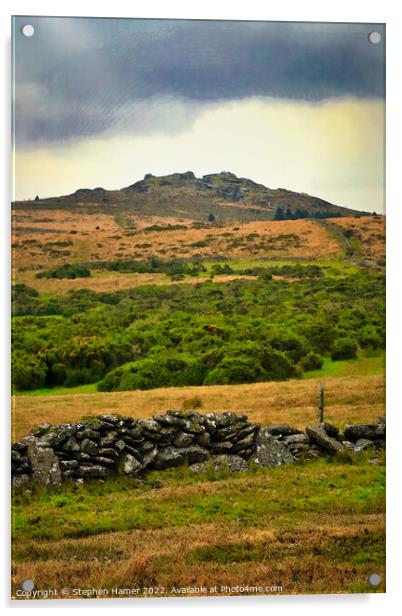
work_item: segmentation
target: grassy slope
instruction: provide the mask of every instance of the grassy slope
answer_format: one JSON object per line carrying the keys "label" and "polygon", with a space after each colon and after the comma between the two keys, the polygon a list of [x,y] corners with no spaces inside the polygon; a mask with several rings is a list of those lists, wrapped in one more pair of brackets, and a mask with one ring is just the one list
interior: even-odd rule
{"label": "grassy slope", "polygon": [[14,439],[22,438],[33,426],[43,422],[58,423],[75,421],[85,415],[92,415],[104,412],[115,412],[139,418],[148,417],[155,413],[170,409],[201,405],[201,411],[218,411],[229,410],[246,413],[251,421],[263,423],[287,423],[302,428],[316,419],[316,398],[319,384],[324,383],[326,395],[326,418],[340,426],[352,422],[369,422],[384,414],[385,395],[384,378],[382,374],[368,374],[364,377],[351,375],[350,363],[341,362],[348,376],[321,376],[317,378],[253,384],[162,388],[144,391],[77,393],[79,388],[55,395],[27,395],[15,397],[14,423]]}
{"label": "grassy slope", "polygon": [[383,465],[370,465],[364,457],[350,465],[347,459],[328,463],[324,460],[280,468],[252,470],[243,475],[228,477],[210,474],[197,477],[189,475],[186,467],[169,471],[150,473],[142,485],[135,480],[123,479],[83,486],[66,486],[60,491],[45,490],[40,493],[16,497],[13,529],[14,533],[15,580],[34,578],[38,587],[83,587],[110,588],[116,585],[124,587],[163,586],[169,595],[173,586],[229,584],[281,585],[285,593],[354,592],[370,592],[366,579],[373,570],[384,573],[384,503],[385,477]]}
{"label": "grassy slope", "polygon": [[[304,373],[303,379],[326,377],[327,376],[356,376],[379,375],[384,374],[384,367],[385,357],[383,351],[378,351],[378,354],[368,357],[362,357],[355,360],[348,360],[334,361],[329,358],[325,358],[321,370],[315,370]],[[69,388],[65,387],[42,388],[35,390],[18,392],[17,396],[69,395],[70,394],[93,393],[97,392],[97,383],[92,383]]]}
{"label": "grassy slope", "polygon": [[[384,576],[384,465],[370,465],[364,456],[353,465],[341,460],[328,463],[324,460],[276,469],[253,471],[238,477],[190,477],[186,468],[150,473],[142,486],[132,480],[122,479],[84,486],[64,486],[61,490],[21,495],[16,498],[14,522],[14,590],[22,579],[34,579],[37,587],[78,587],[95,588],[161,586],[171,595],[171,586],[236,584],[281,585],[285,593],[370,592],[366,577],[375,570]],[[266,423],[288,423],[301,427],[314,420],[318,384],[324,383],[326,390],[326,418],[341,426],[350,421],[371,421],[384,412],[383,358],[378,357],[350,362],[325,362],[322,371],[309,373],[304,380],[250,385],[178,388],[116,393],[94,393],[95,385],[86,385],[70,390],[39,391],[32,395],[17,396],[17,410],[14,414],[15,438],[21,437],[34,425],[44,421],[55,423],[75,420],[84,415],[110,410],[141,418],[171,407],[181,408],[195,398],[201,399],[202,410],[245,410],[251,420]],[[337,258],[325,263],[327,276],[346,275],[355,266]],[[251,257],[231,262],[235,269],[259,264]],[[293,263],[275,260],[272,265]],[[33,255],[27,254],[29,264]]]}

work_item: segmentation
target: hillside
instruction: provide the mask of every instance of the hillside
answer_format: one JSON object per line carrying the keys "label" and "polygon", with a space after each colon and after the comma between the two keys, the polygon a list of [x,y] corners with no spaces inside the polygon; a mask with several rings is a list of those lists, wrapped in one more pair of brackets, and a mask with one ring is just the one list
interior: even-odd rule
{"label": "hillside", "polygon": [[317,197],[280,188],[272,189],[246,178],[240,178],[229,172],[224,172],[205,175],[201,178],[197,178],[192,171],[157,177],[147,173],[143,179],[125,188],[111,191],[98,187],[93,189],[81,188],[72,194],[63,196],[14,203],[17,209],[85,209],[96,206],[98,213],[123,212],[129,215],[169,217],[204,222],[211,218],[219,222],[238,222],[270,220],[278,216],[277,212],[279,208],[288,217],[304,218],[309,217],[355,216],[363,213],[330,203]]}

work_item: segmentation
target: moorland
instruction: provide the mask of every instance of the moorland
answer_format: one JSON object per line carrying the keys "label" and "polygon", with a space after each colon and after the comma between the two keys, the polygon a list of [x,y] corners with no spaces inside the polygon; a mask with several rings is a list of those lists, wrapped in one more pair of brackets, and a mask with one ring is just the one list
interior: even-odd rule
{"label": "moorland", "polygon": [[[324,383],[326,394],[325,418],[341,428],[348,422],[369,422],[384,414],[385,278],[385,217],[348,210],[310,196],[280,189],[272,190],[226,172],[198,178],[188,173],[156,178],[150,175],[121,191],[80,189],[71,195],[13,203],[13,438],[20,438],[39,423],[76,421],[83,416],[109,410],[139,418],[172,408],[242,411],[253,421],[304,426],[315,419],[317,386]],[[289,592],[369,592],[368,573],[384,571],[384,458],[377,458],[374,464],[367,453],[354,459],[322,460],[276,469],[255,469],[241,477],[220,475],[193,478],[183,469],[151,473],[143,483],[129,477],[100,484],[39,490],[15,496],[14,535],[14,579],[36,579],[41,586],[60,587],[139,584],[144,586],[205,585],[269,581]]]}

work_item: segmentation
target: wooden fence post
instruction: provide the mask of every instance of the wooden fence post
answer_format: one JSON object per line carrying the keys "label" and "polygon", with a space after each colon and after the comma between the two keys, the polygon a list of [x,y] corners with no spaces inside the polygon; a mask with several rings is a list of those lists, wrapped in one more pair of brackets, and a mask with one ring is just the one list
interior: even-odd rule
{"label": "wooden fence post", "polygon": [[323,424],[324,416],[324,387],[321,383],[319,387],[319,392],[317,397],[318,399],[318,422],[319,426],[322,422]]}

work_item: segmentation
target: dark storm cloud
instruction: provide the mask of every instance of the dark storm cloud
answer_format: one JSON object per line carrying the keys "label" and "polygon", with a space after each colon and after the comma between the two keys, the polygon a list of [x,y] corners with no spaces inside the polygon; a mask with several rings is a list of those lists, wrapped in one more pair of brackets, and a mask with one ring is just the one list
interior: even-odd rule
{"label": "dark storm cloud", "polygon": [[[349,96],[366,98],[384,96],[384,44],[373,45],[368,42],[368,35],[373,29],[384,34],[382,25],[356,24],[294,24],[290,23],[96,19],[60,18],[19,18],[15,18],[16,129],[17,142],[25,145],[40,141],[49,142],[100,134],[115,130],[138,133],[163,132],[178,132],[191,122],[203,106],[220,101],[241,99],[253,96],[265,96],[317,102],[326,98]],[[21,26],[28,22],[35,26],[36,34],[27,40],[20,33]],[[175,108],[174,101],[179,101],[179,108]]]}

